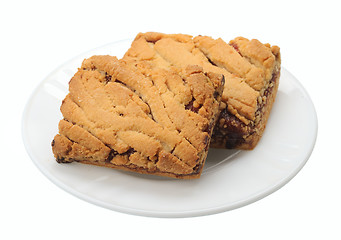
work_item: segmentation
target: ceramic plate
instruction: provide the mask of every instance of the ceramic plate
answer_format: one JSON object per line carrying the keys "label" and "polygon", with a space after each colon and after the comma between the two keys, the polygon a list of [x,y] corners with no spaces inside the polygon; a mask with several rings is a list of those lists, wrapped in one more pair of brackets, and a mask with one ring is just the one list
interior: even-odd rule
{"label": "ceramic plate", "polygon": [[26,106],[22,123],[23,140],[30,157],[43,174],[60,187],[70,193],[84,200],[103,207],[117,211],[138,215],[160,217],[187,217],[213,214],[241,207],[260,199],[277,190],[294,177],[304,165],[312,152],[315,143],[317,132],[317,119],[314,107],[306,91],[296,78],[285,69],[282,69],[278,94],[264,134],[257,147],[251,151],[224,150],[210,149],[204,170],[200,179],[190,180],[181,180],[144,175],[77,163],[67,164],[58,164],[54,159],[51,149],[51,142],[57,131],[58,122],[62,117],[59,109],[62,101],[68,90],[68,82],[81,64],[82,60],[95,54],[108,54],[122,57],[125,51],[129,48],[131,40],[124,40],[95,49],[81,55],[67,62],[58,68],[42,81],[33,93]]}

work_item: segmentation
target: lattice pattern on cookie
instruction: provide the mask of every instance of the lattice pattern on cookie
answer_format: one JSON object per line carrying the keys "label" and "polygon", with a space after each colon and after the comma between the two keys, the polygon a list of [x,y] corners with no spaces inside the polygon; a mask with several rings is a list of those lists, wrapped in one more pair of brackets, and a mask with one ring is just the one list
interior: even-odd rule
{"label": "lattice pattern on cookie", "polygon": [[148,63],[130,64],[110,56],[94,56],[85,60],[81,67],[71,80],[69,84],[69,92],[62,104],[61,109],[64,119],[59,122],[59,133],[52,142],[54,154],[59,162],[70,162],[75,161],[111,167],[116,167],[140,172],[177,177],[200,174],[207,152],[211,134],[219,108],[219,102],[223,88],[223,76],[218,74],[206,73],[199,66],[189,66],[180,71],[168,69],[155,68]]}
{"label": "lattice pattern on cookie", "polygon": [[278,50],[262,44],[257,40],[248,40],[244,38],[237,38],[228,44],[221,39],[215,40],[209,37],[203,36],[198,36],[194,38],[188,35],[176,34],[166,34],[150,32],[138,35],[125,55],[124,59],[137,60],[145,60],[150,61],[159,67],[167,68],[174,66],[182,68],[190,64],[198,65],[203,67],[204,71],[207,71],[224,74],[226,83],[223,95],[223,99],[227,104],[230,111],[246,124],[254,120],[258,101],[271,77],[275,63],[275,58],[273,51]]}
{"label": "lattice pattern on cookie", "polygon": [[[204,70],[221,74],[223,74],[226,82],[224,88],[221,107],[223,110],[221,115],[219,129],[216,127],[216,132],[220,132],[227,136],[231,133],[228,138],[238,138],[242,141],[254,134],[254,136],[261,135],[267,118],[267,113],[271,107],[277,91],[280,68],[280,56],[278,47],[267,44],[262,44],[257,39],[250,40],[240,37],[234,39],[227,43],[220,39],[215,39],[205,36],[198,36],[193,38],[192,36],[180,34],[166,34],[151,32],[138,34],[132,44],[130,49],[125,54],[124,59],[131,62],[148,62],[154,66],[167,69],[172,68],[183,68],[188,64],[193,64],[201,66]],[[254,147],[245,145],[243,148],[253,148]],[[234,147],[232,143],[229,147]]]}

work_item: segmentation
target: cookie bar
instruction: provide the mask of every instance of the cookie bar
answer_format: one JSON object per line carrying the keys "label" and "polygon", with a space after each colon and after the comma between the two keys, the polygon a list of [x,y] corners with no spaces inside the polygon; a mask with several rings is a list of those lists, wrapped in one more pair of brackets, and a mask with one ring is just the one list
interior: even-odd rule
{"label": "cookie bar", "polygon": [[82,66],[69,82],[69,93],[62,102],[61,109],[64,118],[59,123],[59,132],[52,142],[52,149],[57,162],[64,163],[77,162],[131,171],[141,173],[188,179],[200,177],[206,159],[211,136],[216,120],[219,115],[219,105],[223,89],[224,79],[223,75],[214,73],[205,73],[201,67],[190,65],[183,69],[166,69],[156,68],[147,63],[129,64],[125,61],[111,56],[94,56],[83,61]]}
{"label": "cookie bar", "polygon": [[211,147],[223,148],[252,149],[256,146],[264,131],[278,88],[280,73],[280,52],[279,47],[267,44],[263,44],[257,40],[250,40],[240,37],[234,39],[227,43],[220,39],[215,39],[205,36],[201,36],[193,37],[189,35],[179,34],[166,34],[151,32],[138,34],[132,43],[130,49],[125,53],[124,60],[131,62],[148,62],[152,65],[164,69],[175,68],[184,68],[189,64],[201,66],[205,72],[213,72],[224,75],[225,79],[225,84],[222,98],[220,115],[212,136]]}

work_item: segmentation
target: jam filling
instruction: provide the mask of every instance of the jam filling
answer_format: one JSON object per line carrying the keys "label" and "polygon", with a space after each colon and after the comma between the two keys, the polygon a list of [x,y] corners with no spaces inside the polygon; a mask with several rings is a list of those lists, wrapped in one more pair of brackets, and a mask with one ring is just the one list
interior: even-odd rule
{"label": "jam filling", "polygon": [[104,161],[107,163],[111,163],[111,161],[115,156],[119,155],[124,156],[128,156],[129,159],[129,156],[135,152],[136,152],[136,150],[132,148],[129,149],[125,152],[121,154],[120,154],[116,151],[112,149],[111,150],[106,160]]}
{"label": "jam filling", "polygon": [[232,43],[228,45],[232,46],[241,56],[241,53],[240,53],[238,45],[236,43]]}
{"label": "jam filling", "polygon": [[[234,115],[229,112],[226,107],[220,114],[219,121],[214,129],[212,141],[213,146],[216,142],[218,146],[220,142],[225,142],[225,147],[231,149],[236,147],[246,142],[244,136],[253,134],[256,132],[251,128],[253,127],[251,124],[247,125],[245,124],[239,119]],[[269,82],[269,87],[264,91],[264,95],[267,100],[272,92],[275,85],[275,82],[279,75],[279,71],[273,73],[271,80]],[[256,113],[260,113],[267,103],[267,101],[260,103]]]}
{"label": "jam filling", "polygon": [[105,79],[106,84],[107,83],[111,81],[112,77],[110,74],[109,76],[106,72]]}
{"label": "jam filling", "polygon": [[194,97],[185,107],[186,110],[189,110],[193,112],[198,113],[198,112],[201,107],[199,104],[199,107],[194,107],[193,104],[195,100]]}

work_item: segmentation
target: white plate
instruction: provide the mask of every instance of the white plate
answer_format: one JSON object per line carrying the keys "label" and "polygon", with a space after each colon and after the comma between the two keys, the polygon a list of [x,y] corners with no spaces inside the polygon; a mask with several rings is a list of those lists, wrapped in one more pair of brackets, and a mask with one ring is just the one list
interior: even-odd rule
{"label": "white plate", "polygon": [[22,126],[23,140],[29,154],[36,166],[54,183],[68,192],[84,200],[112,210],[138,215],[160,217],[188,217],[212,214],[237,208],[249,204],[266,196],[280,188],[295,176],[307,161],[313,149],[317,134],[317,119],[313,104],[301,84],[286,69],[282,70],[278,95],[268,122],[266,131],[258,145],[253,151],[224,150],[210,149],[204,170],[200,179],[192,180],[179,180],[132,173],[122,171],[76,163],[68,164],[58,164],[54,159],[51,149],[51,142],[57,131],[58,122],[62,117],[59,109],[63,98],[67,95],[68,82],[80,65],[84,58],[97,54],[109,54],[121,57],[129,47],[131,41],[125,40],[95,49],[79,56],[59,67],[44,80],[33,93],[27,104],[23,117]]}

